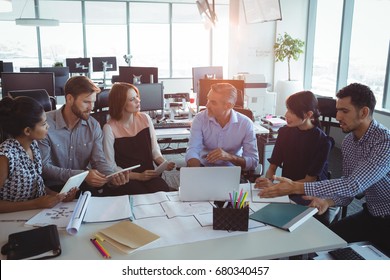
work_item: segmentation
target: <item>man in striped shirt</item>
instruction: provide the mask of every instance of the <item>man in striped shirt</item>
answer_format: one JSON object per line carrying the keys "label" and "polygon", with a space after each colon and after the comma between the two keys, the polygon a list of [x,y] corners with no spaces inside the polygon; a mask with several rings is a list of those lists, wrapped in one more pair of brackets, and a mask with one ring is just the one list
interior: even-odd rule
{"label": "man in striped shirt", "polygon": [[390,130],[373,119],[373,113],[376,102],[373,92],[365,85],[356,83],[346,86],[337,93],[338,100],[336,104],[337,114],[336,118],[339,122],[343,132],[348,133],[342,144],[343,164],[343,176],[339,179],[320,181],[309,183],[295,182],[279,176],[274,179],[281,182],[260,192],[261,197],[272,197],[290,194],[306,194],[311,201],[310,206],[318,208],[320,214],[325,212],[329,206],[344,206],[349,204],[357,194],[364,193],[367,202],[363,205],[363,210],[340,221],[331,226],[332,230],[348,242],[369,241],[377,245],[386,252],[390,252]]}

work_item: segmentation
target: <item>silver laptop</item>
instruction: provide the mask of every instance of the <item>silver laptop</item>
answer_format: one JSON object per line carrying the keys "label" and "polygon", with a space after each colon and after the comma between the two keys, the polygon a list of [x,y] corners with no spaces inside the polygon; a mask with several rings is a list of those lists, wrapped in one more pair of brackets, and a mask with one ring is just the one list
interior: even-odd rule
{"label": "silver laptop", "polygon": [[181,201],[210,201],[214,200],[218,201],[229,200],[229,193],[240,190],[239,189],[241,168],[236,166],[226,167],[182,167],[180,170],[180,178],[179,197]]}

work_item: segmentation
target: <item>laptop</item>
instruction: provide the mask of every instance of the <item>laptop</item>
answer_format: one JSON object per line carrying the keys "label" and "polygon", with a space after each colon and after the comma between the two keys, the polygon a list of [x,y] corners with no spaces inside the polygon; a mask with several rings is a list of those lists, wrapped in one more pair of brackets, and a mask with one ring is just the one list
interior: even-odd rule
{"label": "laptop", "polygon": [[223,167],[182,167],[180,170],[180,178],[179,197],[181,201],[224,201],[229,200],[229,193],[239,190],[241,167],[235,166]]}

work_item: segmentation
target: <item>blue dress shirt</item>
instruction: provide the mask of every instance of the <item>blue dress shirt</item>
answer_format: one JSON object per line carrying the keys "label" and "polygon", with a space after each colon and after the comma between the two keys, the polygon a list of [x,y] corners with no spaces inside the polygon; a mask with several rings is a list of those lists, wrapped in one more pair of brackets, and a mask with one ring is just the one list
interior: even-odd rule
{"label": "blue dress shirt", "polygon": [[248,117],[233,110],[231,112],[230,121],[222,128],[215,118],[208,116],[208,110],[206,109],[195,116],[192,123],[190,137],[185,158],[186,161],[192,158],[196,158],[205,166],[232,166],[233,164],[227,161],[218,161],[213,164],[210,163],[205,160],[205,156],[211,151],[215,149],[220,148],[227,152],[244,158],[246,163],[245,170],[252,170],[257,167],[259,160],[256,136],[254,131],[253,122]]}

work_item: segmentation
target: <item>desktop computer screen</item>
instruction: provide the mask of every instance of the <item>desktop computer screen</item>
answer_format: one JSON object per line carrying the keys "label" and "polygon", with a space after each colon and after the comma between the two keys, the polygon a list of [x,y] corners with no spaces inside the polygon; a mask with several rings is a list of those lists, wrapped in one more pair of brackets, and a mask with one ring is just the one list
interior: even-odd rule
{"label": "desktop computer screen", "polygon": [[8,62],[0,61],[0,76],[1,78],[1,73],[4,72],[13,72],[13,64],[12,62]]}
{"label": "desktop computer screen", "polygon": [[119,66],[119,80],[117,81],[124,82],[125,82],[133,84],[133,80],[134,76],[140,76],[141,84],[152,83],[158,83],[158,68],[156,67],[143,67],[123,66]]}
{"label": "desktop computer screen", "polygon": [[141,84],[135,85],[138,89],[140,94],[141,104],[141,111],[147,111],[162,110],[164,109],[163,92],[163,84],[161,83],[155,83],[153,84]]}
{"label": "desktop computer screen", "polygon": [[193,92],[198,93],[199,80],[202,79],[223,79],[223,67],[221,66],[210,66],[208,67],[193,67],[192,70],[192,74]]}
{"label": "desktop computer screen", "polygon": [[72,73],[89,73],[90,58],[66,58],[66,66],[69,67],[69,72]]}
{"label": "desktop computer screen", "polygon": [[92,57],[93,72],[102,72],[104,71],[104,67],[106,68],[105,71],[117,71],[117,62],[116,57]]}
{"label": "desktop computer screen", "polygon": [[9,91],[18,90],[43,89],[47,91],[49,95],[55,97],[55,92],[54,73],[50,72],[51,73],[15,72],[3,72],[1,81],[2,87],[2,95],[3,97],[7,96]]}
{"label": "desktop computer screen", "polygon": [[55,79],[55,95],[57,96],[61,96],[65,95],[64,91],[64,87],[70,75],[69,67],[21,67],[19,72],[49,72],[54,73]]}

